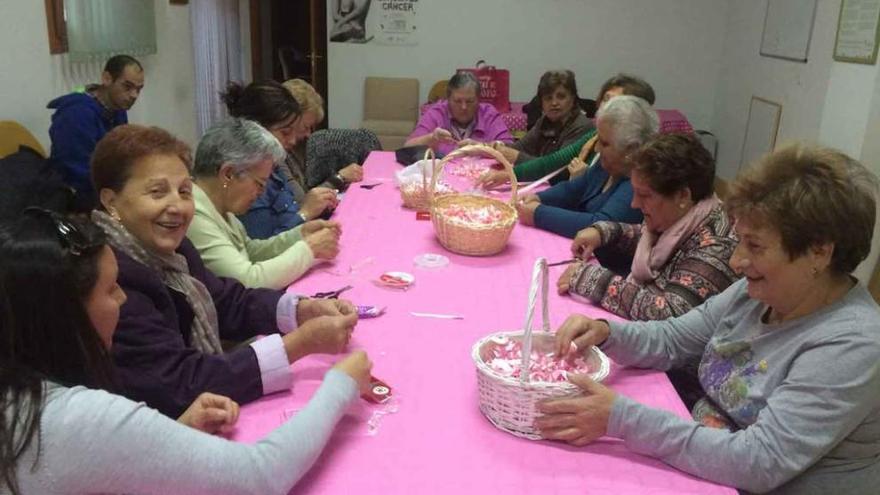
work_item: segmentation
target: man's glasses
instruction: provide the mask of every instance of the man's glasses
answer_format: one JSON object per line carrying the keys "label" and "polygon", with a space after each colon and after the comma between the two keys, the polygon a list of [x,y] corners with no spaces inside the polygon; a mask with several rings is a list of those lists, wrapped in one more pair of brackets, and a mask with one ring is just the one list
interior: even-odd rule
{"label": "man's glasses", "polygon": [[103,243],[89,238],[75,223],[56,212],[37,207],[29,207],[24,210],[24,213],[37,213],[48,217],[53,221],[59,239],[63,247],[65,247],[72,256],[79,256],[85,253],[103,245]]}

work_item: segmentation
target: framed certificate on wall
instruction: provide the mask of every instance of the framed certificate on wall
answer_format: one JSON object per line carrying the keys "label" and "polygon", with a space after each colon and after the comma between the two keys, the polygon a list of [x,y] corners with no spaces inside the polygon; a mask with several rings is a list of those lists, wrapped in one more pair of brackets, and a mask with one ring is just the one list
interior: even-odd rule
{"label": "framed certificate on wall", "polygon": [[833,57],[837,61],[872,65],[876,63],[878,50],[878,34],[880,34],[880,0],[842,0],[838,22],[838,26]]}

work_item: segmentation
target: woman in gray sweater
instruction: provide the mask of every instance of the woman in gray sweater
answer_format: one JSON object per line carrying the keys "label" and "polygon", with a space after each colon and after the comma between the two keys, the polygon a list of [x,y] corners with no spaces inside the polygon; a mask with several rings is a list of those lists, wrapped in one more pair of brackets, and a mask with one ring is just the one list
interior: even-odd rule
{"label": "woman in gray sweater", "polygon": [[108,352],[125,294],[116,282],[117,268],[115,257],[97,226],[68,219],[47,210],[30,209],[0,229],[0,416],[0,493],[149,493],[178,494],[287,493],[312,465],[347,407],[368,384],[371,365],[365,353],[356,351],[329,371],[308,406],[256,445],[237,444],[209,434],[232,426],[238,417],[238,405],[226,397],[202,393],[176,422],[153,409],[111,393],[116,388]]}
{"label": "woman in gray sweater", "polygon": [[876,214],[876,179],[858,162],[834,150],[793,145],[767,156],[735,182],[726,207],[735,219],[740,242],[729,263],[745,278],[683,316],[662,321],[613,323],[572,315],[557,332],[558,353],[597,344],[620,364],[666,370],[699,361],[699,378],[705,394],[692,411],[692,421],[638,403],[584,377],[571,377],[584,391],[583,397],[547,402],[541,406],[546,415],[536,422],[545,437],[583,446],[603,435],[622,438],[630,449],[662,460],[691,474],[752,492],[811,494],[841,493],[856,494],[877,493],[880,480],[880,312],[868,292],[850,274],[869,253]]}

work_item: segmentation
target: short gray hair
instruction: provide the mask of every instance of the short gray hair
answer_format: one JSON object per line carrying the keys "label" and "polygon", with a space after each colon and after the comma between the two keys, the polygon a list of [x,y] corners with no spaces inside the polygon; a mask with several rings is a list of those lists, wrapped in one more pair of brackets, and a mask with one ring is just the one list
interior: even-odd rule
{"label": "short gray hair", "polygon": [[614,130],[614,141],[613,146],[620,151],[626,152],[631,151],[645,144],[659,129],[659,119],[656,113],[647,101],[639,97],[627,95],[621,95],[611,99],[596,113],[596,119],[608,123]]}
{"label": "short gray hair", "polygon": [[286,152],[280,143],[270,132],[254,121],[237,118],[231,118],[220,122],[211,127],[200,140],[196,151],[193,173],[197,177],[215,177],[224,164],[230,164],[237,174],[244,171],[264,160],[270,159],[275,163],[279,162],[285,158]]}
{"label": "short gray hair", "polygon": [[459,71],[448,81],[446,93],[448,98],[451,95],[452,91],[464,88],[468,86],[473,86],[479,99],[480,92],[480,83],[476,76],[472,72],[466,71]]}

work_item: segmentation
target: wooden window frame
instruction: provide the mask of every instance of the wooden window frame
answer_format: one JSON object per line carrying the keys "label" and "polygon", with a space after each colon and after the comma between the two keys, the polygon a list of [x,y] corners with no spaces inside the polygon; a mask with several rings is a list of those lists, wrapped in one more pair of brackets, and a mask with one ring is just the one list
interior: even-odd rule
{"label": "wooden window frame", "polygon": [[68,52],[68,42],[64,12],[64,0],[44,0],[46,13],[50,54],[59,54]]}

